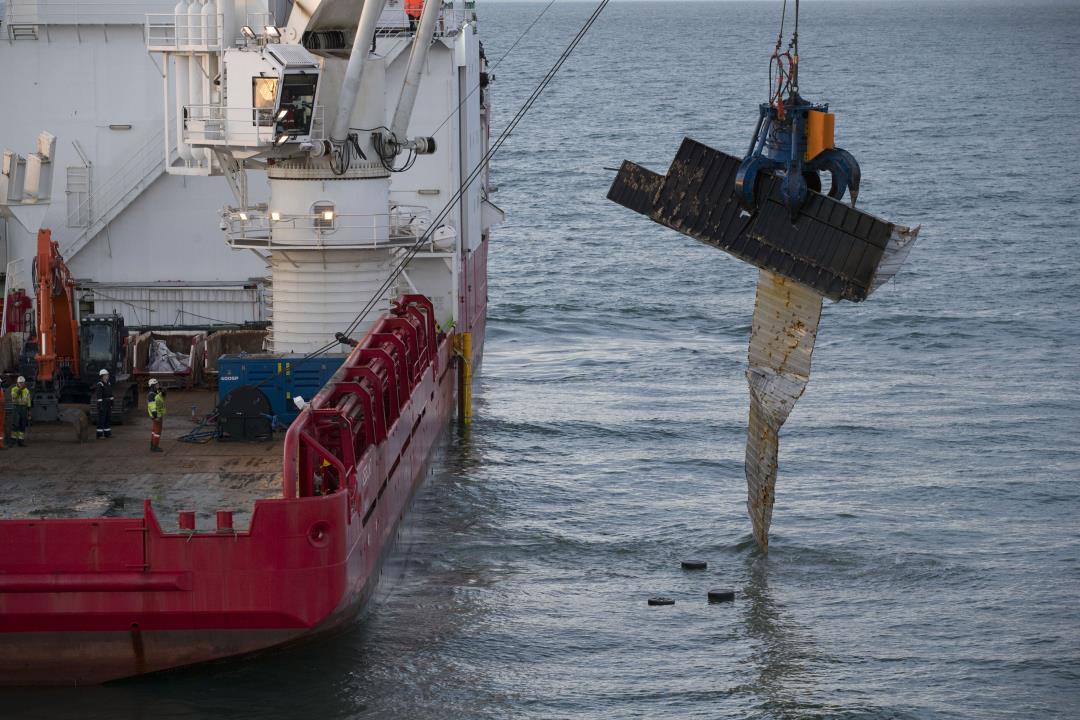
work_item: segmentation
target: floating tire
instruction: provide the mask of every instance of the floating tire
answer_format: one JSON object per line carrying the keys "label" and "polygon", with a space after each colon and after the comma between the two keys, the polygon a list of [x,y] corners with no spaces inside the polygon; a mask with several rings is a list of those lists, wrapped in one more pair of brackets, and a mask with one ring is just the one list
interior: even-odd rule
{"label": "floating tire", "polygon": [[707,568],[707,562],[703,560],[692,559],[690,560],[683,560],[681,563],[682,569],[687,570],[703,570]]}
{"label": "floating tire", "polygon": [[735,591],[728,589],[714,589],[709,591],[708,592],[708,601],[711,603],[715,603],[733,601],[735,596]]}
{"label": "floating tire", "polygon": [[667,597],[660,596],[658,597],[648,598],[648,606],[663,606],[674,605],[675,603],[674,599]]}

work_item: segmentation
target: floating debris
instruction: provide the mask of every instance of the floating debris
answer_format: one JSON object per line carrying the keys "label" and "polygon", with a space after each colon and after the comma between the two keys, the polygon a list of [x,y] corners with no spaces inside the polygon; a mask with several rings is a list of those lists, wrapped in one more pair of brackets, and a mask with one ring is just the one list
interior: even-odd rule
{"label": "floating debris", "polygon": [[708,591],[707,595],[709,603],[715,603],[733,601],[735,596],[735,591],[728,589],[715,589]]}

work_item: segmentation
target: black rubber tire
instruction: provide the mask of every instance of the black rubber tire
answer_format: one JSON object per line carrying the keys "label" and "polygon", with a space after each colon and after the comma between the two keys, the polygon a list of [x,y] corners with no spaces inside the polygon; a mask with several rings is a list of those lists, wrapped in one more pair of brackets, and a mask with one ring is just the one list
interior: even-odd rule
{"label": "black rubber tire", "polygon": [[682,560],[681,565],[682,569],[687,570],[702,570],[707,569],[707,562],[703,560],[693,559],[688,560]]}
{"label": "black rubber tire", "polygon": [[708,591],[708,601],[711,603],[733,601],[735,596],[735,591],[728,589],[714,589]]}
{"label": "black rubber tire", "polygon": [[648,605],[653,606],[666,606],[675,604],[675,600],[668,597],[659,596],[657,597],[653,597],[648,599]]}

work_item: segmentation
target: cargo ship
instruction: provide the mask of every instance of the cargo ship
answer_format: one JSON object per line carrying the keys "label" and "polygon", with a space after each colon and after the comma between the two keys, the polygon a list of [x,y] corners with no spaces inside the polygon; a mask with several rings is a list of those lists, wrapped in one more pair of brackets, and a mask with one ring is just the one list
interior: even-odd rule
{"label": "cargo ship", "polygon": [[[503,214],[491,201],[486,163],[491,109],[488,71],[472,5],[394,0],[107,2],[10,0],[0,4],[0,85],[7,103],[26,111],[0,116],[0,142],[7,146],[0,184],[0,226],[5,253],[4,378],[48,367],[57,415],[76,410],[75,438],[67,425],[33,424],[24,445],[0,453],[0,685],[94,684],[225,658],[304,640],[341,627],[359,614],[437,443],[454,415],[469,419],[471,373],[484,349],[488,236]],[[66,392],[89,370],[101,328],[121,328],[115,379],[146,389],[147,377],[171,386],[160,454],[148,451],[152,428],[143,403],[102,437],[103,413],[88,410],[100,433],[80,443],[78,405]],[[160,371],[139,356],[139,337],[165,347],[182,335],[187,372]],[[47,255],[70,269],[47,294],[40,270]],[[231,332],[257,338],[259,346],[230,354]],[[94,328],[77,349],[50,341]],[[29,378],[48,397],[42,375]],[[202,385],[212,369],[216,390]]]}

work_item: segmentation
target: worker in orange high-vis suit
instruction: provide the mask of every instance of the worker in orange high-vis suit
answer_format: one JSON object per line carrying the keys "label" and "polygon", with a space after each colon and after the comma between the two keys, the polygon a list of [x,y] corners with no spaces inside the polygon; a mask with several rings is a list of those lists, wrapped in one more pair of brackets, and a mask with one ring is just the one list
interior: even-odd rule
{"label": "worker in orange high-vis suit", "polygon": [[415,31],[417,27],[422,11],[424,2],[421,0],[405,0],[405,10],[409,20],[411,30]]}

